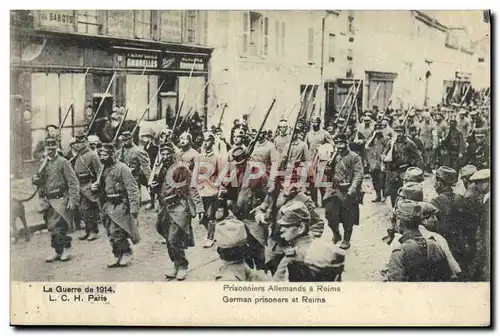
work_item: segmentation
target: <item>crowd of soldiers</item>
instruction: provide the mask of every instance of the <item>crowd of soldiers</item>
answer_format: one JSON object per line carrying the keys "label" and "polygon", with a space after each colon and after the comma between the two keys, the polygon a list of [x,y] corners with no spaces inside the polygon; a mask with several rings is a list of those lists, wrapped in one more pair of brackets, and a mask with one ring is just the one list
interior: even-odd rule
{"label": "crowd of soldiers", "polygon": [[[276,131],[264,129],[264,122],[258,130],[250,128],[247,115],[235,121],[227,140],[218,124],[200,131],[201,123],[196,123],[180,134],[167,127],[157,134],[142,132],[136,144],[131,131],[122,131],[118,142],[83,133],[76,135],[66,155],[61,150],[56,127],[48,127],[41,156],[46,162],[32,180],[38,189],[44,215],[50,231],[52,252],[44,261],[71,260],[71,232],[83,225],[80,240],[92,241],[98,238],[99,224],[103,224],[110,242],[112,255],[108,267],[128,267],[132,260],[132,245],[141,241],[137,220],[141,207],[141,186],[147,187],[151,199],[143,211],[151,211],[157,207],[157,232],[164,238],[171,264],[165,275],[167,279],[185,280],[189,266],[185,250],[195,245],[192,221],[196,217],[206,229],[205,249],[215,246],[223,265],[215,276],[216,280],[235,281],[273,280],[278,281],[340,281],[344,269],[345,253],[350,247],[354,227],[360,225],[360,206],[364,200],[363,180],[369,176],[375,192],[372,202],[383,204],[388,197],[394,213],[384,240],[393,249],[386,267],[381,273],[386,281],[489,281],[490,150],[489,145],[489,109],[457,106],[420,109],[380,110],[375,106],[370,110],[346,120],[340,117],[325,125],[321,117],[315,116],[296,121],[280,120]],[[429,174],[434,174],[437,198],[424,200],[422,183]],[[317,239],[323,236],[325,221],[317,211],[324,206],[326,223],[333,232],[333,242]],[[276,173],[290,168],[287,175]],[[258,167],[264,167],[265,172],[258,174]]]}

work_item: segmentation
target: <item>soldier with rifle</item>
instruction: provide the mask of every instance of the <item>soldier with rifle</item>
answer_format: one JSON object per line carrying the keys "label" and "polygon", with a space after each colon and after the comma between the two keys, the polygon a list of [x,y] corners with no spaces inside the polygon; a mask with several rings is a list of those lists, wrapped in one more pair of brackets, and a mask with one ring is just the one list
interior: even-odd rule
{"label": "soldier with rifle", "polygon": [[290,142],[291,138],[289,134],[288,133],[288,129],[287,120],[282,118],[279,122],[277,129],[277,133],[275,138],[274,141],[274,145],[277,151],[279,156],[281,157],[284,155],[283,153],[286,149],[287,144]]}
{"label": "soldier with rifle", "polygon": [[48,229],[51,234],[51,246],[53,250],[45,260],[47,262],[52,262],[57,260],[68,261],[71,257],[71,246],[72,239],[68,234],[74,232],[73,212],[79,204],[80,198],[80,188],[78,180],[72,167],[68,160],[58,153],[59,144],[56,138],[51,137],[47,137],[45,141],[46,156],[37,172],[33,177],[32,182],[47,201],[47,206],[44,212],[44,217],[48,225]]}
{"label": "soldier with rifle", "polygon": [[95,194],[91,192],[91,183],[95,182],[101,168],[101,163],[98,154],[89,148],[87,136],[83,133],[81,133],[76,136],[75,142],[73,146],[77,153],[73,161],[74,163],[74,170],[80,184],[81,199],[80,204],[80,212],[86,225],[82,233],[78,238],[81,240],[85,240],[92,241],[97,239],[99,218],[100,218],[100,211],[98,201],[99,201]]}
{"label": "soldier with rifle", "polygon": [[98,196],[102,204],[103,214],[103,223],[106,229],[112,249],[113,254],[110,261],[107,266],[110,268],[121,267],[128,267],[132,259],[132,250],[128,239],[130,239],[134,245],[140,242],[140,235],[138,231],[137,219],[140,205],[140,191],[136,180],[131,171],[126,165],[115,158],[115,147],[113,143],[103,143],[101,147],[98,151],[102,165],[96,180],[91,186],[91,190]]}
{"label": "soldier with rifle", "polygon": [[200,221],[204,215],[203,203],[197,188],[197,183],[193,183],[191,171],[184,161],[179,162],[173,145],[170,141],[160,145],[160,156],[159,173],[150,184],[152,188],[159,188],[159,195],[160,211],[158,214],[156,227],[159,234],[165,238],[169,257],[173,264],[169,266],[165,275],[167,279],[176,279],[182,282],[186,277],[189,263],[186,257],[185,250],[190,247],[194,246],[193,230],[191,225],[191,221],[197,214]]}
{"label": "soldier with rifle", "polygon": [[180,150],[179,155],[182,162],[186,163],[192,173],[196,161],[200,154],[199,152],[192,147],[193,143],[191,133],[185,132],[180,135],[179,140],[179,148]]}
{"label": "soldier with rifle", "polygon": [[366,157],[369,168],[371,179],[376,196],[372,202],[381,202],[385,201],[384,195],[385,183],[385,173],[382,169],[382,156],[385,146],[386,148],[387,141],[384,137],[381,131],[381,126],[378,122],[375,126],[374,133],[367,142],[365,146]]}
{"label": "soldier with rifle", "polygon": [[[329,171],[328,172],[329,179],[332,183],[332,186],[328,188],[323,199],[323,203],[326,211],[325,215],[329,225],[333,232],[333,242],[335,244],[341,240],[340,248],[345,249],[350,249],[350,241],[353,230],[353,226],[359,225],[359,205],[362,201],[361,185],[364,175],[361,157],[348,149],[346,134],[340,133],[334,137],[336,149],[328,164]],[[343,240],[340,234],[339,227],[342,222],[344,229],[344,235]]]}
{"label": "soldier with rifle", "polygon": [[132,133],[129,131],[125,131],[121,133],[123,140],[123,146],[116,153],[116,157],[119,161],[124,163],[128,167],[129,167],[138,185],[142,185],[147,186],[147,182],[151,172],[151,168],[148,154],[143,150],[133,143],[132,137]]}

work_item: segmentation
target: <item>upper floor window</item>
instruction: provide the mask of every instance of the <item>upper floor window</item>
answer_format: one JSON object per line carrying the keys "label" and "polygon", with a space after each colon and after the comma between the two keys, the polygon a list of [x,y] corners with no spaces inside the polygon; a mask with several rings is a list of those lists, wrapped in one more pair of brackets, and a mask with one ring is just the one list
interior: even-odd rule
{"label": "upper floor window", "polygon": [[314,63],[314,37],[315,31],[314,33],[314,28],[310,27],[308,30],[308,63]]}
{"label": "upper floor window", "polygon": [[100,25],[98,21],[98,10],[78,10],[77,32],[81,33],[90,34],[98,34]]}
{"label": "upper floor window", "polygon": [[244,12],[242,17],[243,21],[242,26],[242,44],[241,55],[250,55],[254,56],[259,55],[268,55],[269,45],[269,19],[258,12]]}
{"label": "upper floor window", "polygon": [[196,33],[197,29],[197,24],[198,14],[196,10],[188,10],[186,11],[185,28],[185,42],[189,43],[193,43],[197,42],[197,37]]}

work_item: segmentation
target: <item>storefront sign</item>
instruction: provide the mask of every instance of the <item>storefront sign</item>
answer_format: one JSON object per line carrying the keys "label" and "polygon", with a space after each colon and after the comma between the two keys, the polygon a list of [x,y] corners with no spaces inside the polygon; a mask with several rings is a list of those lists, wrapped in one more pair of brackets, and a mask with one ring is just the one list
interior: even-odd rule
{"label": "storefront sign", "polygon": [[205,71],[205,63],[203,59],[198,57],[181,57],[180,62],[179,68],[182,70],[189,70],[193,69],[197,71]]}
{"label": "storefront sign", "polygon": [[73,10],[36,10],[37,23],[37,27],[40,28],[65,32],[75,32],[75,16]]}
{"label": "storefront sign", "polygon": [[153,54],[133,53],[129,53],[126,57],[126,66],[129,68],[158,68],[158,58],[157,56]]}
{"label": "storefront sign", "polygon": [[201,57],[181,56],[183,55],[170,54],[172,55],[166,55],[162,57],[161,64],[161,68],[164,69],[178,70],[191,71],[192,68],[195,71],[206,71],[207,66],[206,65],[207,60],[205,58]]}

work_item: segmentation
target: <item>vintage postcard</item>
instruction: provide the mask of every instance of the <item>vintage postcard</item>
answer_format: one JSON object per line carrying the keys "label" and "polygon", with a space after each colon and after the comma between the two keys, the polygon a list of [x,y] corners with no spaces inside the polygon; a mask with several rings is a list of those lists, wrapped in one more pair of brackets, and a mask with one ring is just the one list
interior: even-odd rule
{"label": "vintage postcard", "polygon": [[490,11],[360,10],[32,10],[10,10],[11,236],[10,259],[11,325],[225,326],[487,326],[491,325],[490,257],[491,106]]}

